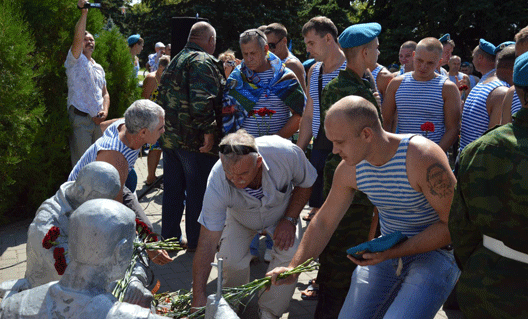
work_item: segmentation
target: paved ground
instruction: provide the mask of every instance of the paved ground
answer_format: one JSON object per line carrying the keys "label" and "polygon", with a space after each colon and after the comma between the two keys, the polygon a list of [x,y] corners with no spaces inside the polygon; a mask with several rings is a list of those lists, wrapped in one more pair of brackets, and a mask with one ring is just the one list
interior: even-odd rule
{"label": "paved ground", "polygon": [[[27,228],[31,220],[0,227],[0,283],[10,279],[23,278],[26,267],[26,252]],[[161,267],[154,265],[152,267],[155,277],[161,284],[159,292],[172,291],[191,288],[192,274],[192,259],[194,254],[183,251],[177,253],[177,258],[171,264]],[[300,292],[306,288],[308,281],[316,276],[316,271],[301,275],[289,307],[287,311],[281,318],[312,318],[317,301],[302,301]],[[161,216],[162,190],[158,188],[153,188],[140,201],[152,223],[156,232],[161,232]],[[137,160],[136,169],[138,177],[138,186],[137,193],[142,194],[147,188],[144,183],[147,175],[146,166],[146,157]],[[264,276],[268,264],[263,261],[264,243],[261,239],[261,254],[259,263],[251,267],[251,280]],[[245,312],[241,314],[241,318],[248,319],[258,318],[256,300],[252,300],[249,304]],[[446,311],[440,310],[434,319],[459,319],[464,317],[457,311]],[[213,294],[216,289],[216,280],[217,274],[213,269],[209,278],[208,291]],[[162,170],[159,166],[157,173],[162,175]],[[303,220],[303,230],[307,226]],[[309,209],[305,208],[304,215]]]}

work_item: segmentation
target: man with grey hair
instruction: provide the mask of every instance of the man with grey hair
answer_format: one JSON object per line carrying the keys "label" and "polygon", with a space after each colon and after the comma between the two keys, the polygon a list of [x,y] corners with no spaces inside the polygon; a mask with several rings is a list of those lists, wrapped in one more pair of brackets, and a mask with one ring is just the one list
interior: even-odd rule
{"label": "man with grey hair", "polygon": [[[156,142],[164,131],[165,121],[165,112],[159,105],[149,100],[144,99],[135,101],[125,112],[124,118],[105,122],[100,126],[104,131],[103,136],[94,143],[84,154],[73,169],[68,178],[68,182],[76,180],[81,169],[89,163],[96,161],[103,161],[112,165],[118,170],[121,184],[121,189],[115,199],[130,208],[136,213],[137,217],[148,225],[152,230],[152,225],[145,214],[137,199],[126,186],[124,186],[129,172],[132,170],[137,159],[141,147],[146,143],[152,144]],[[149,251],[149,256],[156,256],[153,260],[154,262],[162,265],[172,261],[172,260],[165,251]]]}
{"label": "man with grey hair", "polygon": [[208,174],[218,158],[218,144],[222,136],[221,126],[222,100],[222,93],[225,82],[223,66],[213,55],[216,47],[216,31],[208,22],[197,22],[191,28],[186,46],[174,57],[161,78],[156,101],[165,109],[167,121],[166,131],[159,142],[163,151],[164,169],[164,187],[162,211],[162,237],[177,237],[181,239],[182,235],[180,224],[185,206],[187,245],[188,252],[195,250],[198,243],[200,226],[197,221],[202,205]]}
{"label": "man with grey hair", "polygon": [[298,130],[306,99],[304,92],[294,72],[287,68],[282,62],[279,57],[269,51],[268,39],[264,33],[257,29],[249,29],[240,34],[240,46],[244,61],[230,75],[227,82],[228,91],[224,100],[225,108],[229,108],[233,111],[224,118],[224,132],[233,132],[240,128],[245,128],[247,132],[256,137],[266,135],[275,134],[288,139]]}
{"label": "man with grey hair", "polygon": [[[289,141],[275,135],[255,138],[243,129],[226,136],[220,144],[220,159],[211,170],[199,220],[202,225],[198,247],[193,263],[193,307],[206,306],[206,285],[219,241],[221,245],[217,256],[224,259],[223,275],[225,286],[238,286],[249,281],[251,255],[249,249],[250,242],[257,233],[266,233],[273,236],[274,244],[269,269],[282,265],[287,265],[295,253],[300,242],[301,230],[298,217],[308,199],[317,174],[301,149]],[[295,288],[295,284],[281,287],[272,287],[269,291],[263,292],[259,300],[260,318],[279,318],[287,309]]]}
{"label": "man with grey hair", "polygon": [[5,318],[117,318],[121,319],[130,318],[165,318],[150,313],[150,309],[123,302],[118,302],[106,289],[111,282],[123,277],[133,251],[133,242],[135,234],[134,212],[117,202],[109,199],[94,199],[84,203],[70,215],[70,245],[68,251],[70,262],[61,279],[19,293],[3,299],[0,308],[0,317]]}

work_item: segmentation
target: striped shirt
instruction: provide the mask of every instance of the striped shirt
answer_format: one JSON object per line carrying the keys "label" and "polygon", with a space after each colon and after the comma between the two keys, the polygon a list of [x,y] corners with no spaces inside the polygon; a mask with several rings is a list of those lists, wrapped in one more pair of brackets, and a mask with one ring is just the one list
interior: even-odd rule
{"label": "striped shirt", "polygon": [[379,73],[384,67],[385,66],[379,65],[370,73],[372,73],[374,80],[374,82],[376,90],[379,94],[381,102],[383,102],[383,97],[381,93],[378,88],[377,83],[377,77]]}
{"label": "striped shirt", "polygon": [[86,165],[96,160],[98,152],[104,150],[112,150],[117,151],[123,154],[128,163],[128,171],[130,172],[133,168],[138,156],[140,149],[134,150],[125,145],[119,138],[119,133],[118,129],[121,124],[124,124],[124,118],[116,121],[106,129],[102,137],[98,139],[95,143],[90,146],[75,166],[69,176],[67,181],[75,181],[81,169]]}
{"label": "striped shirt", "polygon": [[257,189],[254,189],[247,187],[244,188],[247,193],[252,196],[260,200],[262,199],[264,195],[262,186]]}
{"label": "striped shirt", "polygon": [[398,123],[398,132],[405,134],[417,134],[426,135],[421,130],[421,125],[426,122],[432,122],[435,128],[434,132],[428,132],[426,137],[438,144],[445,133],[444,110],[444,102],[442,94],[442,90],[447,77],[443,76],[438,76],[428,81],[418,81],[413,78],[413,72],[404,73],[404,78],[395,95],[397,109]]}
{"label": "striped shirt", "polygon": [[[278,96],[265,89],[261,95],[258,101],[253,108],[254,112],[263,107],[277,112],[271,116],[266,116],[262,117],[258,115],[246,118],[243,123],[242,126],[248,133],[256,137],[267,135],[272,135],[278,133],[284,126],[290,118],[290,110]],[[273,68],[260,73],[255,73],[260,80],[259,86],[266,87],[273,77]]]}
{"label": "striped shirt", "polygon": [[511,113],[512,115],[519,111],[522,107],[521,102],[518,96],[517,91],[514,91],[514,92],[511,109]]}
{"label": "striped shirt", "polygon": [[[309,94],[313,101],[313,108],[312,131],[313,138],[317,138],[320,126],[320,117],[319,84],[319,75],[321,68],[322,62],[318,62],[314,65],[310,80]],[[322,78],[322,88],[324,88],[330,81],[338,76],[340,70],[346,69],[346,59],[342,65],[331,73],[323,73]]]}
{"label": "striped shirt", "polygon": [[361,161],[356,167],[356,172],[357,188],[366,194],[371,202],[378,208],[381,231],[381,235],[387,235],[392,233],[398,231],[407,236],[413,236],[421,232],[432,224],[439,220],[439,216],[423,194],[413,189],[408,180],[406,165],[406,159],[408,146],[412,135],[408,135],[401,140],[396,153],[388,162],[380,166],[376,166],[372,165],[365,160]]}
{"label": "striped shirt", "polygon": [[486,104],[489,94],[495,89],[500,86],[504,86],[505,82],[498,80],[497,80],[486,83],[479,82],[475,88],[473,88],[468,96],[464,105],[461,122],[461,130],[459,151],[463,150],[467,145],[481,136],[488,130],[489,120],[490,120]]}

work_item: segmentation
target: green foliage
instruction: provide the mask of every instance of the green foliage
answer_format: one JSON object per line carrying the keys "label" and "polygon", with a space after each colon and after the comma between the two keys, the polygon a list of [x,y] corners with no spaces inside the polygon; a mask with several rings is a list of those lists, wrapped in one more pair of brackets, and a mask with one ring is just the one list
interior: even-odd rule
{"label": "green foliage", "polygon": [[39,71],[32,68],[36,59],[35,46],[28,25],[19,12],[19,8],[12,0],[0,1],[0,59],[0,120],[0,178],[0,224],[10,221],[12,214],[4,214],[19,205],[17,194],[25,192],[29,186],[34,182],[27,170],[29,165],[28,156],[35,146],[36,131],[42,123],[44,108],[41,98],[42,94],[35,84],[34,78],[39,75]]}
{"label": "green foliage", "polygon": [[123,116],[125,110],[136,100],[140,98],[141,94],[137,79],[133,77],[133,67],[132,60],[125,37],[121,34],[116,26],[112,26],[109,30],[103,30],[96,39],[96,47],[93,54],[93,58],[105,69],[107,87],[110,97],[109,119]]}

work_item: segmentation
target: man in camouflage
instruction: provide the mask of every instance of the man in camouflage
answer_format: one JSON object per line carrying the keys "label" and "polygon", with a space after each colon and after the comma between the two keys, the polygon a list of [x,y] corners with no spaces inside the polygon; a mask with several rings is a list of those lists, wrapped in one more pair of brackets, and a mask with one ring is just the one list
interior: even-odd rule
{"label": "man in camouflage", "polygon": [[[347,258],[346,249],[352,247],[368,240],[374,207],[364,193],[357,191],[351,204],[323,252],[319,256],[320,267],[317,279],[319,286],[319,299],[314,318],[337,318],[347,295],[350,286],[352,273],[357,266]],[[341,70],[338,76],[328,83],[323,89],[321,102],[322,114],[321,123],[324,123],[324,113],[338,100],[349,95],[355,95],[363,97],[376,106],[381,121],[381,113],[372,91],[372,87],[369,82],[361,78],[368,68],[372,69],[376,67],[377,58],[379,53],[377,36],[381,30],[380,24],[365,24],[366,30],[360,27],[348,27],[339,38],[339,42],[346,56],[347,66],[345,70]],[[341,159],[339,155],[330,153],[326,160],[324,171],[324,199],[328,194],[332,184],[334,172]],[[363,41],[355,42],[350,39],[359,34]],[[374,34],[368,36],[372,29],[374,29]],[[366,59],[363,52],[368,52]]]}
{"label": "man in camouflage", "polygon": [[198,22],[192,26],[186,46],[170,63],[161,79],[157,101],[166,111],[166,131],[161,140],[164,157],[164,190],[162,212],[162,236],[166,238],[175,237],[181,238],[182,232],[180,226],[185,201],[186,207],[186,231],[189,251],[195,250],[198,243],[200,225],[197,220],[200,213],[208,175],[218,158],[218,144],[222,136],[221,119],[221,93],[225,84],[222,64],[212,56],[216,47],[216,30],[207,22]]}
{"label": "man in camouflage", "polygon": [[516,90],[523,107],[513,116],[513,122],[493,129],[466,147],[461,154],[458,180],[450,213],[449,227],[456,257],[462,272],[458,285],[457,293],[460,306],[466,318],[527,318],[528,284],[528,211],[526,196],[528,189],[526,185],[528,158],[528,80],[528,52],[516,58],[513,79]]}

